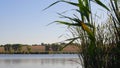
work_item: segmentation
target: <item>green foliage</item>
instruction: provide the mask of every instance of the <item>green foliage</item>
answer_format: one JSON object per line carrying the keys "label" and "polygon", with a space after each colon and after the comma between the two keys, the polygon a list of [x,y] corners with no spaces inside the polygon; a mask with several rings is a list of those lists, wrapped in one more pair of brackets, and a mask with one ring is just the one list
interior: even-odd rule
{"label": "green foliage", "polygon": [[[61,2],[69,4],[74,6],[78,8],[79,9],[75,9],[76,12],[80,14],[80,16],[74,15],[74,17],[69,17],[64,15],[58,14],[65,18],[71,21],[70,22],[64,21],[55,21],[55,22],[66,25],[69,27],[71,34],[72,32],[73,38],[68,39],[67,41],[71,41],[62,48],[64,48],[70,44],[74,42],[80,43],[79,44],[80,48],[81,46],[82,52],[78,55],[80,55],[80,60],[82,57],[82,61],[80,61],[84,64],[82,66],[85,68],[118,68],[120,63],[120,58],[118,58],[120,55],[120,15],[120,11],[118,7],[118,0],[110,0],[111,4],[111,6],[109,7],[108,7],[100,0],[78,0],[77,2],[73,2],[64,0],[59,0],[47,7],[48,8],[56,4]],[[109,23],[103,25],[103,26],[101,25],[95,26],[94,20],[92,16],[93,15],[92,12],[91,7],[92,9],[91,2],[93,2],[102,7],[108,11],[109,11],[111,15],[110,16],[112,21],[109,22]],[[112,10],[110,9],[112,7]],[[112,23],[111,25],[110,22]]]}
{"label": "green foliage", "polygon": [[8,53],[10,53],[12,49],[12,45],[11,44],[8,44],[4,45],[4,50]]}
{"label": "green foliage", "polygon": [[20,44],[14,44],[13,43],[12,48],[15,52],[21,52],[22,48],[22,45]]}
{"label": "green foliage", "polygon": [[16,52],[21,52],[22,48],[22,45],[20,44],[7,44],[5,45],[4,46],[4,51],[5,49],[6,53],[10,53],[14,52],[18,53]]}
{"label": "green foliage", "polygon": [[109,11],[109,8],[105,5],[99,0],[95,0],[95,2],[99,5],[103,7]]}
{"label": "green foliage", "polygon": [[27,49],[30,54],[31,51],[31,46],[27,46]]}

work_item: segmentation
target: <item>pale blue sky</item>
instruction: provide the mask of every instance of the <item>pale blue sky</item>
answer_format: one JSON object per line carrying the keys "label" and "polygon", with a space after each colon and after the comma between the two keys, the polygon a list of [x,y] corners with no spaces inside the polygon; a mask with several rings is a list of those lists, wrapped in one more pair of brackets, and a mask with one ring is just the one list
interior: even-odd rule
{"label": "pale blue sky", "polygon": [[[59,35],[66,34],[66,31],[65,26],[58,25],[54,24],[47,26],[46,25],[56,20],[60,20],[59,15],[57,15],[57,12],[61,12],[72,8],[72,6],[64,4],[58,4],[44,11],[42,11],[43,9],[49,5],[58,0],[0,0],[0,44],[6,44],[8,43],[13,44],[17,43],[26,44],[39,44],[43,42],[46,43],[50,43],[59,42],[65,40],[65,38],[64,37],[60,38],[57,37],[61,36]],[[68,12],[67,16],[68,15],[71,15],[72,12]]]}

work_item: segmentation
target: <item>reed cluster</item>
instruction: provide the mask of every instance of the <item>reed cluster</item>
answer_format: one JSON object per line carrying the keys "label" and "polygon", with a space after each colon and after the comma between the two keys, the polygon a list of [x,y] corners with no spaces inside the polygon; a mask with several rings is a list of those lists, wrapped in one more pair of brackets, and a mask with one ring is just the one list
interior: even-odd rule
{"label": "reed cluster", "polygon": [[[73,10],[80,14],[80,16],[74,14],[74,17],[71,17],[60,14],[62,17],[67,19],[71,21],[54,21],[68,26],[70,28],[68,28],[72,34],[73,38],[67,39],[67,41],[71,41],[67,44],[70,44],[74,42],[79,43],[77,46],[81,49],[79,54],[79,59],[80,57],[82,67],[85,68],[119,68],[120,66],[120,47],[120,15],[119,0],[108,0],[110,5],[111,6],[106,6],[102,1],[98,0],[77,0],[77,2],[75,2],[64,0],[59,0],[47,7],[48,8],[60,2],[63,2],[74,6],[78,8]],[[91,7],[92,2],[93,2],[102,7],[106,10],[108,11],[108,15],[109,17],[107,22],[101,25],[95,25],[96,23],[93,17],[92,10],[92,5]],[[66,44],[63,48],[67,46]]]}

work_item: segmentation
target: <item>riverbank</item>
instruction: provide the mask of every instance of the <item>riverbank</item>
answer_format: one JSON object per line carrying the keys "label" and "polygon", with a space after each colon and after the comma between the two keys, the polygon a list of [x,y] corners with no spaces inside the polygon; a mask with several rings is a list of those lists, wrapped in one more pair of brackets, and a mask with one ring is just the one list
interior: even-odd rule
{"label": "riverbank", "polygon": [[62,48],[62,45],[53,44],[51,45],[29,45],[15,44],[5,44],[7,45],[0,46],[0,54],[77,54],[78,50],[79,50],[77,46],[71,45],[68,46],[61,50],[59,49]]}

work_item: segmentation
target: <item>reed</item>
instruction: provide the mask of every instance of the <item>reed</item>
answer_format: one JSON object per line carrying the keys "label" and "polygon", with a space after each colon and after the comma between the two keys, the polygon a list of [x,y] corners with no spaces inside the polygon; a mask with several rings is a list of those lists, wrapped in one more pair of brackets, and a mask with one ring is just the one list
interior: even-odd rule
{"label": "reed", "polygon": [[[70,44],[74,42],[78,43],[77,46],[82,50],[79,50],[79,58],[82,63],[81,64],[83,68],[118,68],[120,63],[120,57],[119,59],[120,53],[120,17],[118,5],[118,0],[110,0],[111,7],[108,7],[103,3],[99,0],[78,0],[77,2],[73,2],[64,0],[59,0],[47,7],[46,9],[60,2],[63,2],[77,7],[79,9],[74,9],[76,12],[80,14],[80,16],[74,14],[74,17],[71,17],[60,14],[58,14],[62,16],[62,17],[67,19],[71,21],[54,21],[62,24],[66,25],[70,28],[68,28],[72,34],[73,38],[67,39],[67,41],[71,41],[67,44]],[[107,10],[110,13],[108,21],[110,23],[108,23],[101,25],[96,26],[94,22],[95,22],[92,16],[93,16],[91,8],[92,8],[91,4],[93,4],[90,2],[93,2]],[[63,48],[67,46],[69,45],[65,45]]]}

